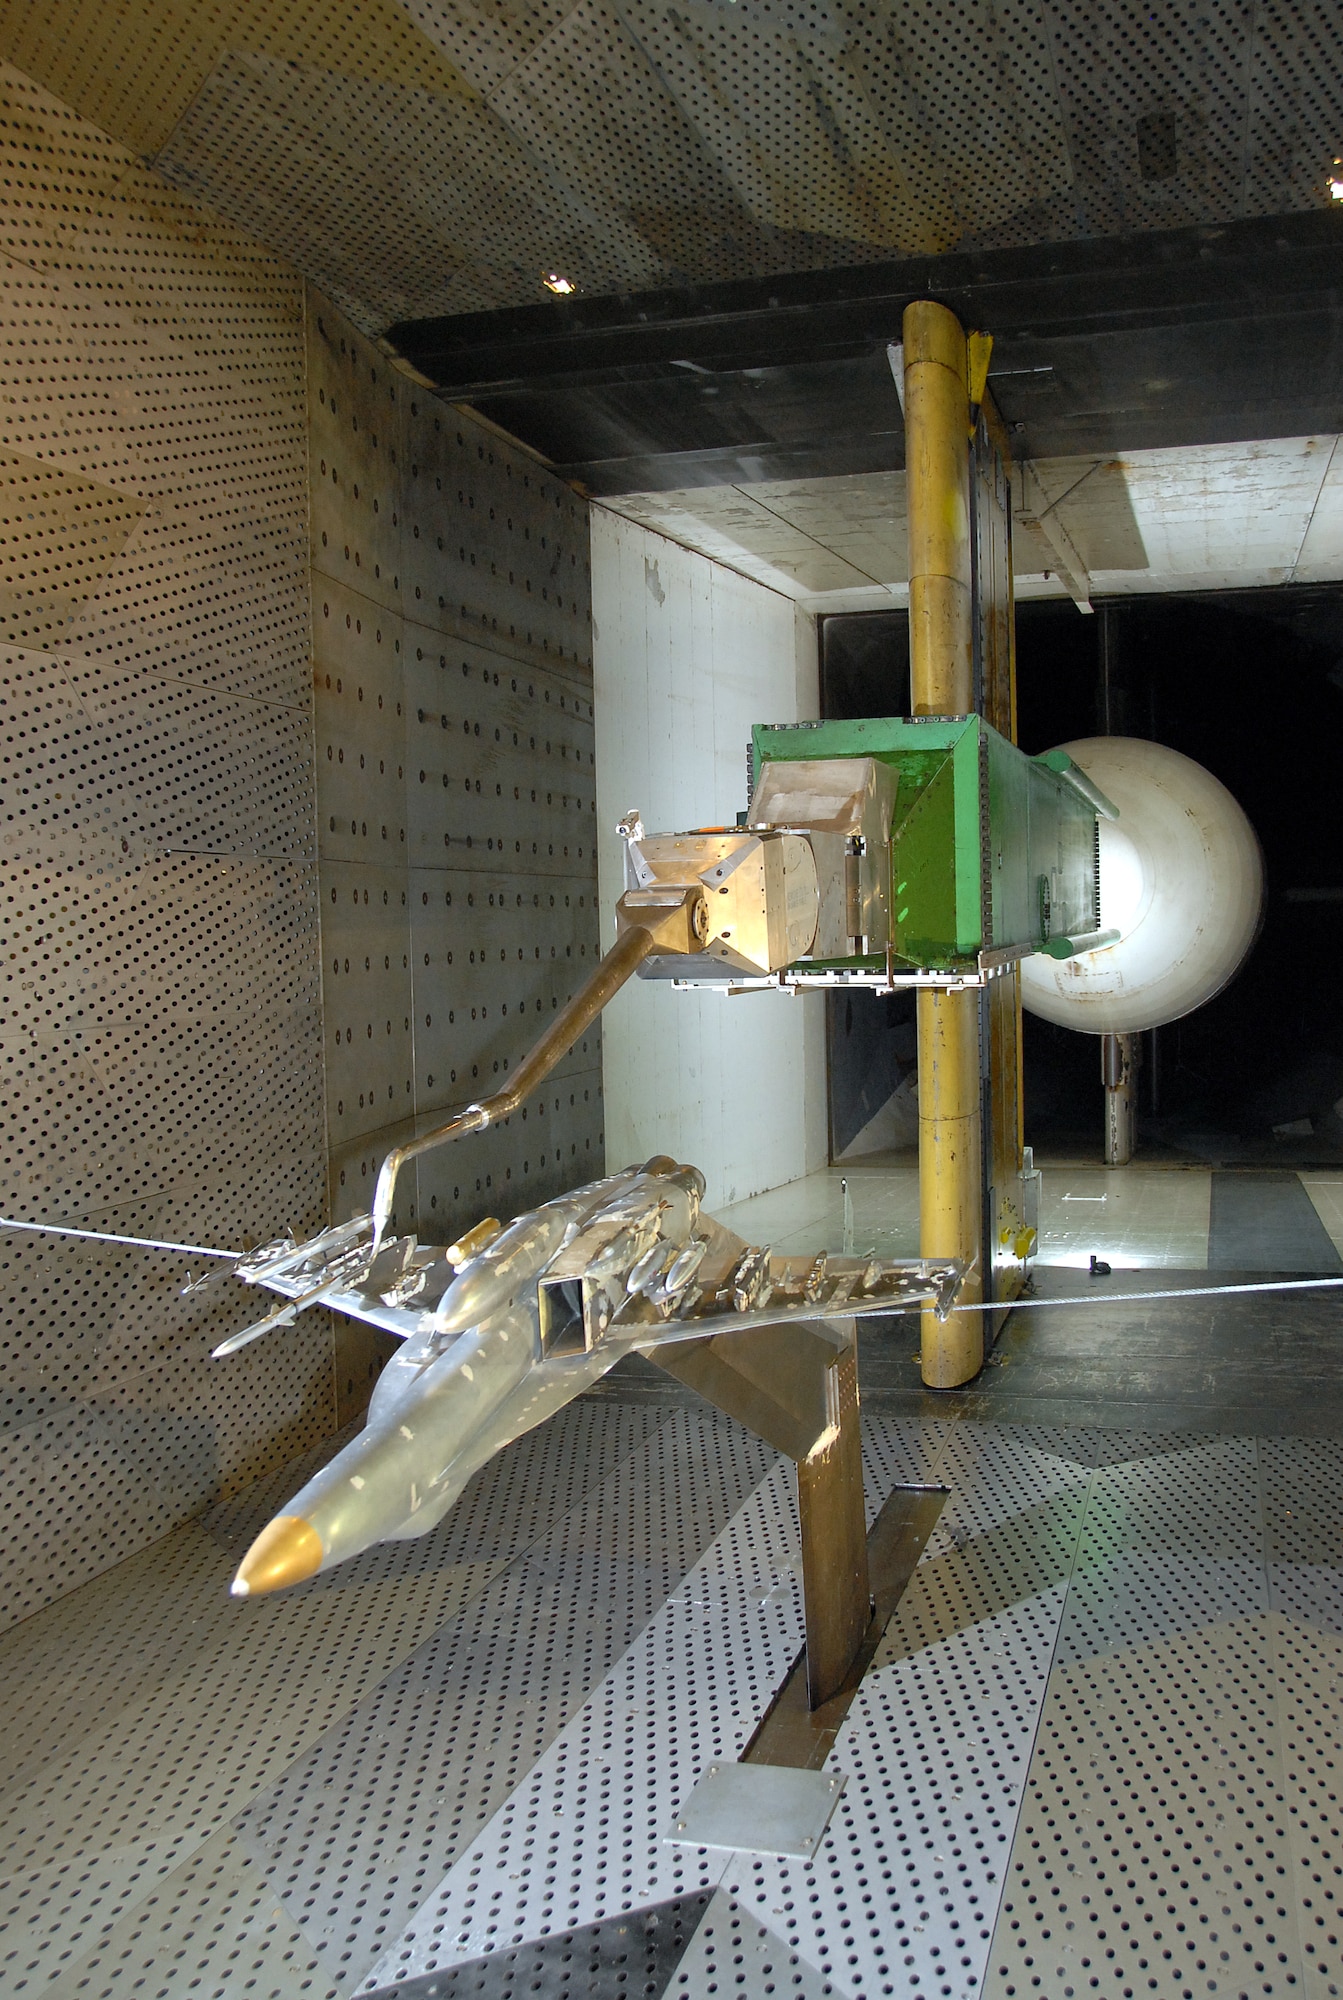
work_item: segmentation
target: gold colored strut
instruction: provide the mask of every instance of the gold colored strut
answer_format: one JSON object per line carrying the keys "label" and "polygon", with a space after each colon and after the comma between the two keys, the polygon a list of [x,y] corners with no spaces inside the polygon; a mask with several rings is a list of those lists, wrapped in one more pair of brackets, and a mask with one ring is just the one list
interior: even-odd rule
{"label": "gold colored strut", "polygon": [[[954,314],[934,302],[922,301],[907,306],[902,323],[910,573],[909,612],[912,710],[915,715],[966,715],[974,709],[970,488],[970,405],[966,335]],[[983,1184],[980,1076],[980,995],[977,990],[947,991],[921,989],[918,994],[920,1254],[963,1259],[968,1267],[962,1296],[972,1308],[983,1299]],[[982,1366],[985,1344],[982,1312],[953,1310],[943,1322],[926,1306],[921,1317],[922,1380],[930,1387],[951,1388],[972,1380]]]}

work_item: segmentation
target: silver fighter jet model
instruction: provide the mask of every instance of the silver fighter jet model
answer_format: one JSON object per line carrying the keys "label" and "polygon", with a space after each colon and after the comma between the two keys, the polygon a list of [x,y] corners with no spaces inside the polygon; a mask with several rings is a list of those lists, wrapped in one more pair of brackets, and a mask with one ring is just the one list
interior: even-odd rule
{"label": "silver fighter jet model", "polygon": [[437,1526],[477,1470],[503,1446],[547,1418],[633,1351],[670,1367],[687,1346],[766,1327],[846,1343],[855,1318],[920,1306],[949,1309],[962,1275],[958,1264],[826,1256],[785,1257],[748,1244],[700,1209],[705,1180],[696,1168],[661,1157],[577,1189],[504,1226],[486,1220],[449,1249],[420,1245],[414,1236],[375,1238],[373,1219],[363,1215],[298,1245],[288,1240],[257,1251],[236,1268],[239,1278],[278,1294],[284,1303],[215,1350],[227,1354],[316,1302],[383,1327],[405,1341],[375,1385],[364,1430],[311,1479],[248,1549],[231,1588],[238,1597],[268,1592],[299,1582],[379,1542],[417,1537]]}

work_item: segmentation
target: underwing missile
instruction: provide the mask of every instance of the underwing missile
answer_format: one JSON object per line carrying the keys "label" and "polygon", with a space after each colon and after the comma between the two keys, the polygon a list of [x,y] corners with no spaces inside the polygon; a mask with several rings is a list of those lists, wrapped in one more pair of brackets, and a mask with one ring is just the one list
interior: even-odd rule
{"label": "underwing missile", "polygon": [[662,1272],[667,1268],[678,1253],[679,1245],[660,1239],[652,1244],[628,1271],[624,1282],[628,1293],[648,1292]]}
{"label": "underwing missile", "polygon": [[670,1293],[681,1289],[695,1273],[707,1250],[707,1243],[702,1239],[692,1239],[682,1250],[671,1266],[666,1281],[666,1288]]}

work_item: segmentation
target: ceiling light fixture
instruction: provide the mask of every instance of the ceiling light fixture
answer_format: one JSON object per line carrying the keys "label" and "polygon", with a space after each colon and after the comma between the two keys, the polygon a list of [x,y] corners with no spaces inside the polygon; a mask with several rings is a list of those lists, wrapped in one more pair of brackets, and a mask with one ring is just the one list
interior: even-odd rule
{"label": "ceiling light fixture", "polygon": [[[1329,194],[1334,201],[1343,202],[1343,175],[1336,173],[1330,176],[1327,183]],[[1333,163],[1335,169],[1343,168],[1343,159],[1336,158]]]}
{"label": "ceiling light fixture", "polygon": [[[544,275],[542,281],[545,287],[554,294],[562,296],[572,295],[577,289],[574,283],[558,272],[551,272]],[[1339,198],[1343,198],[1342,192]]]}

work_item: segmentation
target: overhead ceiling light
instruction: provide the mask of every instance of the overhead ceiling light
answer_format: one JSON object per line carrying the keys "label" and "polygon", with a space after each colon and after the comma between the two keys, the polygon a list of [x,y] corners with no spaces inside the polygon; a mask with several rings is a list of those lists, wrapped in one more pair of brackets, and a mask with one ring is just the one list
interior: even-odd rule
{"label": "overhead ceiling light", "polygon": [[[564,296],[573,294],[577,289],[574,283],[558,272],[551,272],[544,275],[542,281],[546,289],[557,295]],[[1339,198],[1343,198],[1343,188],[1341,188]]]}
{"label": "overhead ceiling light", "polygon": [[[1343,202],[1343,175],[1336,173],[1329,177],[1327,184],[1331,198],[1336,201]],[[1333,163],[1335,169],[1343,168],[1343,159],[1336,158]]]}

